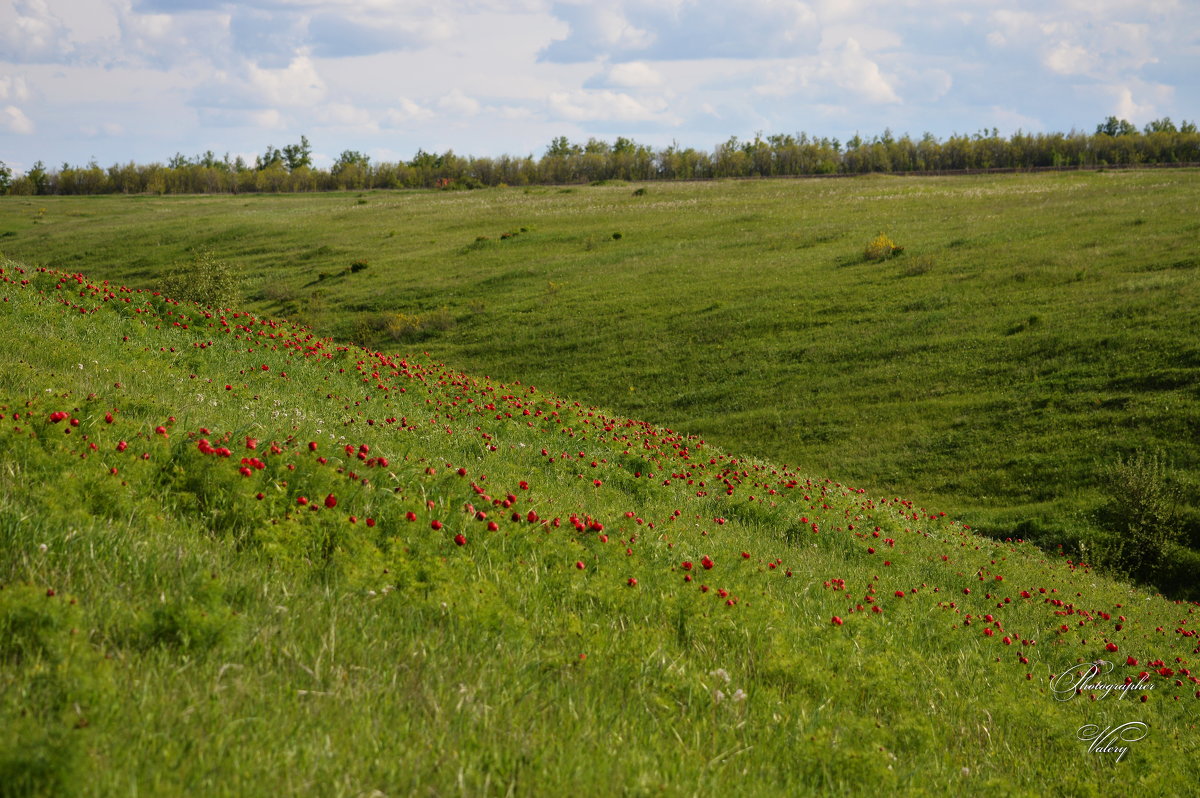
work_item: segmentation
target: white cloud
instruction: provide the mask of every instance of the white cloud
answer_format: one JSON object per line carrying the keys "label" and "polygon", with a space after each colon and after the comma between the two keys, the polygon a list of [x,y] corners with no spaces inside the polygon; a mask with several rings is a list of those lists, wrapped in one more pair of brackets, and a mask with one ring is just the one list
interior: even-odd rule
{"label": "white cloud", "polygon": [[817,40],[818,18],[806,3],[795,0],[744,0],[734,3],[709,0],[611,0],[605,3],[552,3],[552,14],[567,25],[567,34],[550,43],[541,53],[545,60],[557,63],[583,62],[606,58],[614,60],[667,60],[715,57],[756,59],[794,55],[797,51],[812,48]]}
{"label": "white cloud", "polygon": [[385,125],[391,127],[401,127],[432,119],[434,115],[432,111],[406,98],[399,98],[391,102],[392,107],[386,109],[384,116]]}
{"label": "white cloud", "polygon": [[1112,114],[1140,125],[1160,116],[1159,106],[1170,102],[1173,98],[1174,92],[1173,88],[1165,85],[1133,81],[1122,84],[1110,85],[1106,90],[1116,98],[1112,108]]}
{"label": "white cloud", "polygon": [[69,29],[63,19],[52,10],[48,0],[15,0],[0,11],[0,51],[6,61],[40,62],[61,60],[72,52],[73,46],[69,39]]}
{"label": "white cloud", "polygon": [[608,90],[574,90],[576,91],[551,93],[546,101],[553,117],[575,122],[600,120],[626,122],[665,119],[666,103],[661,100],[641,101],[627,94]]}
{"label": "white cloud", "polygon": [[124,126],[118,123],[109,122],[98,124],[86,124],[80,126],[80,132],[85,136],[90,138],[113,137],[124,135],[125,131]]}
{"label": "white cloud", "polygon": [[1043,62],[1051,70],[1062,75],[1083,75],[1091,73],[1097,65],[1097,60],[1094,53],[1081,45],[1060,41],[1049,50],[1044,57]]}
{"label": "white cloud", "polygon": [[859,94],[869,101],[879,103],[899,103],[900,99],[882,72],[878,64],[866,56],[861,46],[855,38],[849,38],[836,55],[832,65],[832,74],[827,76],[842,87]]}
{"label": "white cloud", "polygon": [[663,77],[660,73],[645,63],[637,61],[612,65],[607,71],[607,82],[613,86],[628,88],[650,88],[662,85]]}
{"label": "white cloud", "polygon": [[554,137],[630,136],[650,144],[708,147],[731,136],[803,130],[839,138],[882,131],[947,134],[986,126],[1047,130],[1089,129],[1110,113],[1141,123],[1157,116],[1193,119],[1200,104],[1199,3],[1170,0],[742,0],[370,0],[5,0],[0,1],[0,125],[9,162],[158,160],[177,151],[260,151],[265,143],[295,141],[302,133],[327,152],[445,150],[481,155],[537,151]]}
{"label": "white cloud", "polygon": [[313,118],[322,124],[337,127],[350,127],[363,132],[375,132],[379,131],[379,125],[374,113],[368,109],[359,107],[346,103],[330,103],[319,105]]}
{"label": "white cloud", "polygon": [[17,135],[30,135],[36,130],[33,123],[21,109],[13,105],[9,105],[0,110],[0,130]]}
{"label": "white cloud", "polygon": [[[772,80],[758,84],[754,88],[757,94],[775,97],[797,95],[813,100],[829,99],[835,94],[847,92],[866,102],[890,104],[899,103],[900,98],[891,82],[884,74],[877,62],[868,57],[856,39],[850,38],[838,44],[826,43],[820,56],[794,60],[777,70],[770,70],[775,76]],[[934,72],[931,83],[935,86],[945,83],[946,77]]]}
{"label": "white cloud", "polygon": [[27,83],[24,77],[18,76],[0,76],[0,100],[9,100],[24,101],[28,99],[30,95]]}
{"label": "white cloud", "polygon": [[456,88],[446,95],[437,100],[437,107],[448,115],[453,117],[474,116],[480,112],[481,104],[476,100],[464,94],[461,90]]}
{"label": "white cloud", "polygon": [[262,109],[264,110],[254,111],[249,114],[249,118],[254,126],[268,130],[273,130],[285,128],[285,120],[281,112],[276,109]]}
{"label": "white cloud", "polygon": [[285,69],[264,69],[255,64],[249,64],[247,77],[251,88],[261,99],[266,106],[306,106],[321,101],[327,93],[327,88],[317,71],[313,62],[307,55],[301,55],[294,58]]}

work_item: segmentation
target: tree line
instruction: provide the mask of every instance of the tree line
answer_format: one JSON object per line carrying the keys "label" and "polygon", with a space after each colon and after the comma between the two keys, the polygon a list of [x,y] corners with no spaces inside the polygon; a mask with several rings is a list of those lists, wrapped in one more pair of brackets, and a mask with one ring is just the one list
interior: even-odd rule
{"label": "tree line", "polygon": [[868,139],[857,134],[847,141],[799,134],[755,135],[752,140],[728,139],[709,151],[673,144],[658,150],[621,136],[612,143],[592,138],[583,144],[556,137],[540,157],[476,157],[418,151],[410,161],[373,161],[361,152],[346,149],[328,169],[314,167],[308,138],[281,148],[270,146],[250,164],[242,158],[218,157],[212,151],[190,158],[179,153],[165,163],[100,165],[94,161],[80,167],[65,163],[53,170],[40,161],[19,177],[0,161],[0,192],[14,195],[251,193],[413,188],[480,188],[489,186],[588,183],[610,180],[636,181],[889,173],[934,173],[973,170],[1100,167],[1200,163],[1200,135],[1194,122],[1175,123],[1165,117],[1138,129],[1128,121],[1110,116],[1091,133],[1015,133],[1006,138],[993,129],[939,139],[928,132],[918,139],[885,131]]}

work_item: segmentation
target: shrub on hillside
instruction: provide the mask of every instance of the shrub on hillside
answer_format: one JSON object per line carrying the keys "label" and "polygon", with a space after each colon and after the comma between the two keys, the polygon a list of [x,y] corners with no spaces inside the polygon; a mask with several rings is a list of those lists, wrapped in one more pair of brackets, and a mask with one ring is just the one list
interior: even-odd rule
{"label": "shrub on hillside", "polygon": [[1154,581],[1169,560],[1168,553],[1181,539],[1180,507],[1181,491],[1170,475],[1167,464],[1159,455],[1140,451],[1127,459],[1119,457],[1102,468],[1100,476],[1106,499],[1098,512],[1099,525],[1110,534],[1101,557],[1104,564],[1139,579]]}
{"label": "shrub on hillside", "polygon": [[426,339],[438,332],[444,332],[456,327],[456,319],[447,306],[422,314],[409,314],[398,312],[382,318],[382,328],[391,339],[398,342],[413,342]]}
{"label": "shrub on hillside", "polygon": [[239,279],[233,268],[226,262],[218,259],[212,252],[205,250],[197,253],[189,264],[178,265],[167,274],[163,282],[162,292],[171,298],[182,301],[194,301],[204,306],[226,307],[234,303],[239,297]]}
{"label": "shrub on hillside", "polygon": [[903,252],[903,248],[895,244],[893,240],[881,231],[866,247],[864,251],[864,259],[871,261],[881,261],[899,254]]}

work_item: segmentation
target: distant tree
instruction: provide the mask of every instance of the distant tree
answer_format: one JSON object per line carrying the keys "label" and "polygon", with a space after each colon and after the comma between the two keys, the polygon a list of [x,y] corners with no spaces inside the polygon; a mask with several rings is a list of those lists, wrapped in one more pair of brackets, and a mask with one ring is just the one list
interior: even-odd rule
{"label": "distant tree", "polygon": [[361,152],[353,150],[344,150],[338,158],[333,167],[335,173],[341,169],[354,165],[358,166],[365,169],[369,166],[369,157]]}
{"label": "distant tree", "polygon": [[1109,116],[1104,122],[1097,126],[1096,133],[1098,135],[1102,134],[1114,137],[1125,135],[1133,135],[1138,132],[1136,127],[1128,121],[1114,116]]}
{"label": "distant tree", "polygon": [[169,159],[167,166],[172,169],[181,169],[189,165],[189,159],[181,153],[178,152]]}
{"label": "distant tree", "polygon": [[546,151],[546,157],[556,158],[557,157],[565,158],[582,153],[582,149],[579,145],[573,144],[563,135],[552,140]]}
{"label": "distant tree", "polygon": [[1197,127],[1195,123],[1184,120],[1179,124],[1179,132],[1186,134],[1193,134],[1197,133]]}
{"label": "distant tree", "polygon": [[0,194],[6,194],[12,182],[12,170],[2,161],[0,161]]}
{"label": "distant tree", "polygon": [[1149,122],[1144,128],[1144,133],[1148,135],[1154,133],[1173,133],[1178,132],[1176,126],[1168,116],[1163,118]]}
{"label": "distant tree", "polygon": [[277,148],[272,145],[268,145],[263,155],[256,156],[255,167],[256,171],[263,171],[275,164],[283,162],[283,153]]}
{"label": "distant tree", "polygon": [[311,147],[306,137],[302,135],[299,143],[285,146],[282,152],[283,159],[289,172],[293,172],[303,167],[307,167],[311,168],[312,164],[311,154],[312,155]]}
{"label": "distant tree", "polygon": [[208,150],[193,161],[204,168],[213,169],[223,168],[224,164],[215,154],[212,150]]}
{"label": "distant tree", "polygon": [[636,152],[638,148],[636,143],[632,140],[624,137],[618,137],[612,147],[613,154],[632,154]]}
{"label": "distant tree", "polygon": [[32,185],[35,194],[42,194],[46,193],[49,181],[49,175],[43,162],[38,159],[26,173],[26,177]]}
{"label": "distant tree", "polygon": [[337,187],[345,189],[366,187],[370,174],[370,168],[369,157],[362,153],[354,150],[344,150],[332,167],[330,173]]}
{"label": "distant tree", "polygon": [[442,167],[442,160],[441,156],[425,152],[423,149],[418,149],[412,160],[408,162],[408,166],[413,168],[436,169]]}

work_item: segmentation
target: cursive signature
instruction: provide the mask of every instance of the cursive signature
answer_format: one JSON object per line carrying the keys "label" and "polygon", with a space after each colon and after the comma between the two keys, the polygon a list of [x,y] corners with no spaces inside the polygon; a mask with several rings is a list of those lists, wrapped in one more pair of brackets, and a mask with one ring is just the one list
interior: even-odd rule
{"label": "cursive signature", "polygon": [[1091,679],[1110,673],[1114,666],[1110,661],[1098,660],[1090,664],[1087,670],[1081,673],[1066,671],[1057,675],[1051,682],[1051,688],[1057,701],[1068,701],[1084,692],[1100,693],[1099,700],[1106,698],[1115,691],[1118,695],[1118,700],[1123,699],[1128,692],[1154,689],[1154,685],[1149,682],[1149,674],[1145,673],[1135,680],[1131,677],[1120,683],[1107,683]]}
{"label": "cursive signature", "polygon": [[1097,724],[1088,724],[1081,727],[1076,733],[1079,740],[1090,743],[1088,752],[1099,754],[1116,754],[1116,762],[1120,761],[1128,751],[1128,746],[1120,743],[1129,743],[1141,740],[1148,734],[1149,728],[1144,722],[1136,721],[1130,721],[1115,727],[1106,727],[1102,730]]}

